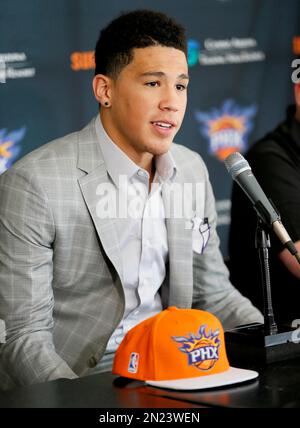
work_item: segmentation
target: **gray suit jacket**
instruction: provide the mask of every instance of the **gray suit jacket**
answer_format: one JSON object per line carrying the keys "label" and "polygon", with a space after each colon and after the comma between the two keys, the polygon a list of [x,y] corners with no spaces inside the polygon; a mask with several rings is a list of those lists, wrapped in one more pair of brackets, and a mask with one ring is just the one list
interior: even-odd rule
{"label": "gray suit jacket", "polygon": [[[108,181],[107,172],[96,136],[94,119],[84,129],[42,146],[22,159],[0,177],[0,318],[6,323],[6,341],[1,348],[1,370],[0,384],[3,388],[64,377],[69,378],[85,375],[97,364],[104,352],[109,338],[122,318],[125,304],[122,283],[123,270],[114,219],[99,219],[96,212],[97,200],[97,185]],[[203,183],[199,216],[208,218],[211,226],[210,238],[203,254],[193,253],[193,230],[186,227],[186,218],[170,218],[166,220],[169,250],[168,274],[161,289],[164,306],[172,305],[199,308],[215,313],[227,327],[248,322],[262,321],[262,316],[229,282],[228,273],[219,250],[219,242],[216,232],[216,216],[213,196],[206,168],[199,155],[182,146],[173,144],[171,150],[178,168],[175,183]],[[166,189],[162,194],[166,201]]]}

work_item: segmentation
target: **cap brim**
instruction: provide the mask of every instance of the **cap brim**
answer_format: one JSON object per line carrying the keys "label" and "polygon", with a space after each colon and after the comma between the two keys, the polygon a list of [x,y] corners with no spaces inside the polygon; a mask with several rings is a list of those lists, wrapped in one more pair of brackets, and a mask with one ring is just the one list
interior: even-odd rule
{"label": "cap brim", "polygon": [[163,388],[183,390],[191,390],[211,388],[220,387],[243,382],[251,380],[256,378],[260,375],[255,371],[230,367],[226,372],[210,375],[203,376],[194,378],[188,378],[175,380],[153,381],[146,381],[146,384],[157,387]]}

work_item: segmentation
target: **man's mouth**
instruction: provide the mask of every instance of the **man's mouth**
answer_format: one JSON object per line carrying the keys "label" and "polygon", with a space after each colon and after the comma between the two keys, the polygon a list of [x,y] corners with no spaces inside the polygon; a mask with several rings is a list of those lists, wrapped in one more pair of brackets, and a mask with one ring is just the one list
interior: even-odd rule
{"label": "man's mouth", "polygon": [[171,122],[161,121],[152,121],[151,123],[156,126],[162,129],[170,129],[174,127],[175,125],[175,124]]}

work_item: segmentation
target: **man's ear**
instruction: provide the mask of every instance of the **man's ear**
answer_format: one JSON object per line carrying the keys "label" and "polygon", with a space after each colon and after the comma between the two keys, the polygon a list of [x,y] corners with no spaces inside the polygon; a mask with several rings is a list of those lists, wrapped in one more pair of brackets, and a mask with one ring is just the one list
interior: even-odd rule
{"label": "man's ear", "polygon": [[101,74],[96,74],[93,80],[93,87],[94,95],[99,104],[104,105],[110,105],[111,103],[111,80],[108,76]]}

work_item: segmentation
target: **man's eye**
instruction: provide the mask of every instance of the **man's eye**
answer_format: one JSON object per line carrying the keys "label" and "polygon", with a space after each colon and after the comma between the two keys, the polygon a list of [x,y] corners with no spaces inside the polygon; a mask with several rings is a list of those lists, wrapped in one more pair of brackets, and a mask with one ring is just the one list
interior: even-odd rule
{"label": "man's eye", "polygon": [[147,82],[146,85],[152,87],[158,86],[159,84],[159,82],[155,81],[150,81],[152,82]]}
{"label": "man's eye", "polygon": [[177,84],[176,87],[179,91],[183,91],[187,89],[187,87],[186,86],[181,84]]}

